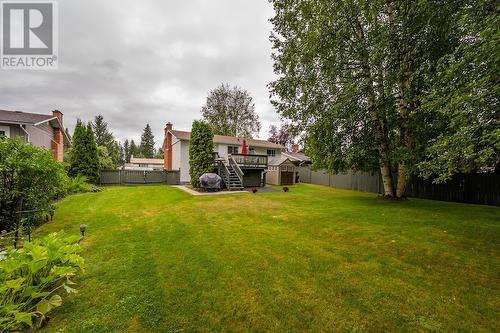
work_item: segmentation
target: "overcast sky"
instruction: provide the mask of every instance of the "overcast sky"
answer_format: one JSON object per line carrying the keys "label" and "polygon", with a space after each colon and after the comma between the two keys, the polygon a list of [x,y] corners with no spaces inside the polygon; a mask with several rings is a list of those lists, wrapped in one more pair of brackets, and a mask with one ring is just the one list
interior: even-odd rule
{"label": "overcast sky", "polygon": [[139,140],[141,132],[147,122],[152,126],[157,147],[162,144],[164,123],[171,121],[176,129],[189,130],[192,120],[201,118],[200,112],[209,91],[223,82],[248,90],[253,97],[262,126],[260,137],[265,139],[270,124],[279,122],[279,118],[269,102],[269,93],[266,86],[274,77],[272,68],[270,35],[273,10],[267,0],[151,0],[145,1],[103,0],[59,0],[59,70],[52,71],[0,70],[0,109],[17,110],[39,113],[47,113],[56,108],[64,113],[65,125],[72,131],[77,118],[88,121],[98,114],[102,114],[119,141],[128,138]]}

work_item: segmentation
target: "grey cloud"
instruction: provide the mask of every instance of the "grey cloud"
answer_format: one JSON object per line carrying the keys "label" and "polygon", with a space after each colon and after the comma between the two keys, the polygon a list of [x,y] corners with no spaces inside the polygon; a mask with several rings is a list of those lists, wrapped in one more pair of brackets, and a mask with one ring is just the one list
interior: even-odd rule
{"label": "grey cloud", "polygon": [[273,16],[272,6],[266,1],[241,0],[137,1],[59,0],[60,17],[59,70],[51,72],[21,71],[0,71],[0,108],[23,110],[33,112],[47,112],[57,108],[64,112],[66,125],[72,128],[77,118],[87,121],[102,113],[117,137],[123,140],[129,138],[139,139],[142,128],[148,123],[152,125],[157,145],[161,144],[164,124],[170,120],[177,129],[189,129],[192,120],[200,118],[200,110],[205,101],[208,91],[223,82],[239,86],[249,91],[253,97],[262,123],[261,137],[266,137],[269,124],[280,121],[269,101],[269,93],[265,85],[274,79],[270,57],[271,47],[269,40],[271,25],[268,20]]}

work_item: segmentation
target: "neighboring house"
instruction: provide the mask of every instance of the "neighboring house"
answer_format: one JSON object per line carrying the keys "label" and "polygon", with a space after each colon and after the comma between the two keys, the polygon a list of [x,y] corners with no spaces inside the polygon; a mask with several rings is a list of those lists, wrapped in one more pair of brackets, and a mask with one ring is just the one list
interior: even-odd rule
{"label": "neighboring house", "polygon": [[[281,153],[284,148],[282,145],[263,140],[249,139],[228,136],[214,135],[214,172],[218,172],[225,181],[233,183],[237,176],[241,181],[241,184],[236,180],[232,187],[236,188],[242,186],[246,187],[261,186],[265,183],[265,175],[268,165],[268,157],[272,157],[281,158]],[[190,182],[189,167],[189,143],[191,132],[172,130],[172,123],[167,123],[165,128],[164,153],[165,170],[180,170],[180,181],[185,183]],[[241,150],[243,144],[243,140],[246,140],[248,154],[242,155]]]}
{"label": "neighboring house", "polygon": [[146,158],[136,158],[132,156],[131,155],[130,162],[131,163],[126,163],[123,168],[125,170],[138,170],[142,171],[163,170],[164,168],[164,160],[162,159]]}
{"label": "neighboring house", "polygon": [[38,147],[51,151],[55,159],[59,161],[63,161],[64,151],[64,146],[69,146],[70,141],[64,129],[63,122],[63,115],[59,110],[52,111],[52,115],[30,113],[17,111],[0,110],[0,135],[8,137],[20,137],[25,142],[29,142]]}
{"label": "neighboring house", "polygon": [[273,158],[269,159],[268,164],[268,169],[266,177],[267,184],[280,185],[294,185],[296,181],[296,165],[289,159],[291,158],[286,157],[284,151],[281,158]]}
{"label": "neighboring house", "polygon": [[300,150],[298,145],[294,145],[292,146],[292,150],[291,152],[285,151],[281,154],[286,157],[290,159],[296,166],[306,166],[311,164],[311,159],[307,156]]}

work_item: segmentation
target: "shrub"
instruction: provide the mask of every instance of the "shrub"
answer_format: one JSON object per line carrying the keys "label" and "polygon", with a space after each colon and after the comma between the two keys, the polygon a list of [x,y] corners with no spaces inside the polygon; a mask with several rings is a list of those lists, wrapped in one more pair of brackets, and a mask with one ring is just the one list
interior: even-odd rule
{"label": "shrub", "polygon": [[285,192],[289,192],[289,188],[285,186],[284,188],[283,186],[283,191]]}
{"label": "shrub", "polygon": [[92,186],[86,182],[86,177],[82,175],[78,175],[74,178],[68,177],[65,186],[67,195],[68,194],[72,194],[89,192],[92,190]]}
{"label": "shrub", "polygon": [[252,188],[252,193],[254,193],[258,192],[258,189],[255,187]]}
{"label": "shrub", "polygon": [[192,186],[196,188],[200,186],[199,177],[205,173],[211,172],[213,167],[213,133],[211,127],[206,122],[200,121],[193,121],[189,147],[189,161],[191,182]]}
{"label": "shrub", "polygon": [[83,271],[84,262],[82,257],[78,255],[80,248],[78,244],[79,236],[67,236],[62,232],[52,234],[31,243],[25,243],[22,249],[8,251],[4,259],[0,261],[0,332],[26,331],[30,327],[41,327],[46,321],[48,312],[62,304],[62,295],[63,290],[67,293],[73,293],[77,291],[70,286],[75,284],[70,280],[78,273]]}
{"label": "shrub", "polygon": [[18,138],[4,138],[0,137],[0,230],[11,230],[14,226],[17,218],[15,211],[44,209],[49,206],[54,198],[64,195],[64,184],[67,177],[62,164],[54,160],[51,153],[43,149],[37,148],[30,144],[25,144]]}

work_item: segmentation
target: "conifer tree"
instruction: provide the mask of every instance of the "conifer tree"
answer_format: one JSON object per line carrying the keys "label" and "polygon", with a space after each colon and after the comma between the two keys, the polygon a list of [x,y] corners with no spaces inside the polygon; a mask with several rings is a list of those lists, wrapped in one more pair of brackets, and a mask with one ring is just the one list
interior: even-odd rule
{"label": "conifer tree", "polygon": [[99,178],[99,161],[97,147],[91,125],[90,124],[86,126],[78,119],[73,136],[73,144],[71,149],[69,173],[72,176],[82,175],[86,177],[89,182],[97,183]]}
{"label": "conifer tree", "polygon": [[149,124],[147,124],[143,131],[143,133],[141,137],[141,141],[140,148],[143,156],[147,158],[153,158],[154,156],[154,136],[152,132],[151,128]]}
{"label": "conifer tree", "polygon": [[212,168],[213,158],[213,137],[214,135],[211,127],[207,122],[201,121],[194,121],[192,125],[191,136],[189,143],[189,159],[191,183],[194,187],[200,187],[199,177],[205,173],[209,172]]}

